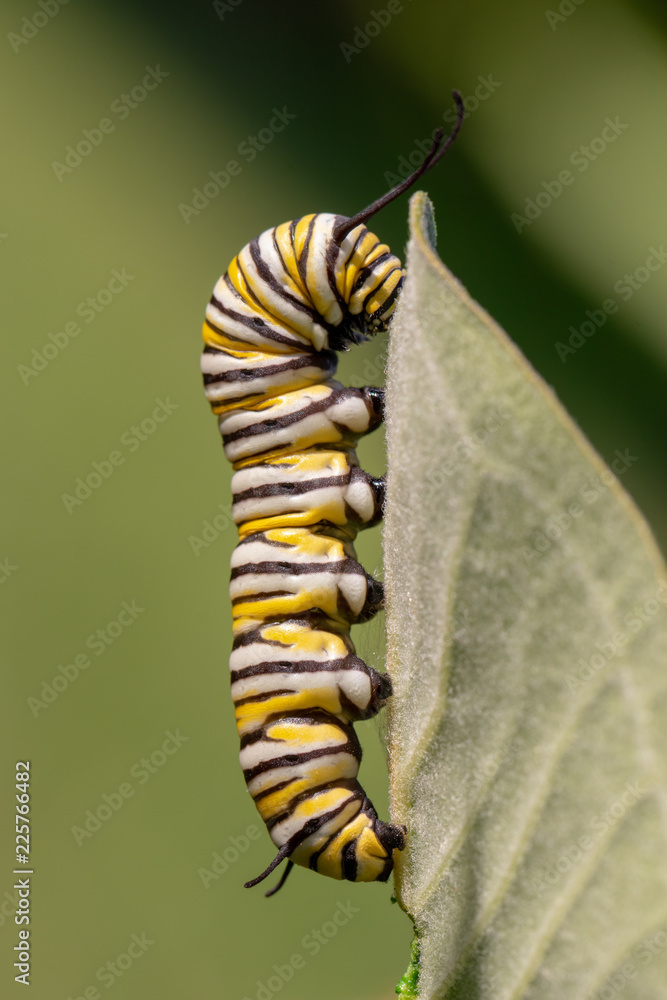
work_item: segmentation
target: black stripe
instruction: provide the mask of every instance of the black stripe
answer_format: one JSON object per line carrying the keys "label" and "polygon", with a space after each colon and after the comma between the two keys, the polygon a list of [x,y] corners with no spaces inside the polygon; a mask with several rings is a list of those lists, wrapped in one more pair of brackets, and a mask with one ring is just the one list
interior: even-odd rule
{"label": "black stripe", "polygon": [[299,274],[307,290],[307,263],[310,250],[310,246],[312,234],[318,216],[315,214],[309,224],[308,232],[304,244],[304,249],[301,257],[297,257],[293,241],[294,256]]}
{"label": "black stripe", "polygon": [[246,246],[261,279],[284,300],[301,312],[305,313],[313,322],[327,326],[318,312],[307,304],[301,301],[281,286],[267,263],[263,259],[257,237]]}
{"label": "black stripe", "polygon": [[258,574],[285,575],[296,576],[321,573],[354,574],[366,576],[366,572],[356,560],[350,557],[342,559],[319,563],[307,563],[275,562],[266,561],[246,564],[232,569],[229,580],[234,580],[240,577]]}
{"label": "black stripe", "polygon": [[350,475],[339,475],[341,476],[321,477],[308,480],[303,482],[267,483],[257,487],[250,488],[242,492],[233,494],[232,499],[233,504],[239,503],[245,500],[285,495],[296,496],[319,489],[337,486],[346,486],[350,480]]}
{"label": "black stripe", "polygon": [[[236,313],[213,298],[210,302],[226,316],[256,331],[265,339],[291,347],[295,347],[306,352],[309,348],[303,343],[279,334],[268,327],[259,317],[253,318]],[[235,336],[215,323],[207,316],[204,323],[213,331],[239,343],[245,349],[258,347],[253,341],[241,340],[239,336]]]}
{"label": "black stripe", "polygon": [[341,827],[333,832],[325,842],[323,846],[317,851],[311,854],[309,861],[309,868],[312,870],[317,871],[317,864],[321,855],[329,848],[331,844],[339,835],[345,827]]}
{"label": "black stripe", "polygon": [[339,745],[307,751],[300,753],[291,753],[269,759],[243,771],[246,784],[257,776],[266,772],[283,767],[292,767],[307,763],[313,760],[348,752],[356,757],[353,747],[347,741]]}
{"label": "black stripe", "polygon": [[[315,401],[295,412],[276,418],[259,421],[239,430],[223,436],[223,444],[227,444],[239,439],[251,436],[257,436],[277,428],[284,428],[300,421],[313,414],[321,412],[336,404],[345,397],[358,396],[365,400],[361,391],[350,387],[345,387],[339,390],[335,389],[324,399]],[[362,432],[354,436],[360,436]]]}
{"label": "black stripe", "polygon": [[[325,254],[325,263],[328,282],[330,288],[341,310],[342,314],[341,322],[344,322],[347,311],[347,305],[343,297],[339,292],[336,286],[336,264],[340,251],[340,247],[331,236],[328,238]],[[336,216],[334,227],[343,220],[341,216]],[[342,270],[345,270],[344,264]]]}
{"label": "black stripe", "polygon": [[[261,633],[261,629],[265,627],[267,623],[263,623],[259,627],[243,633],[234,637],[233,641],[232,650],[257,642],[262,642],[270,646],[284,646],[285,644],[277,640],[272,640],[264,639]],[[284,648],[290,648],[286,646]]]}
{"label": "black stripe", "polygon": [[344,879],[355,882],[358,868],[356,851],[357,843],[357,837],[347,843],[343,851],[342,860],[342,867]]}
{"label": "black stripe", "polygon": [[303,779],[295,778],[290,778],[290,779],[282,781],[259,792],[253,797],[253,800],[256,804],[268,796],[274,793],[282,790],[292,784]]}
{"label": "black stripe", "polygon": [[[278,332],[271,327],[259,316],[246,316],[227,307],[213,295],[209,303],[225,316],[253,330],[266,339],[306,352],[316,353],[314,349],[302,336],[295,333],[291,338]],[[229,290],[247,306],[252,308],[253,304],[245,300],[234,288],[229,277],[225,274],[225,280]],[[239,338],[220,328],[207,317],[206,322],[212,329],[233,339]],[[263,306],[257,301],[257,308],[264,310]],[[276,319],[276,326],[283,325]]]}
{"label": "black stripe", "polygon": [[305,840],[312,835],[346,809],[350,803],[350,798],[347,798],[341,805],[327,813],[309,820],[296,834],[292,836],[288,842],[289,847],[288,852],[288,856]]}
{"label": "black stripe", "polygon": [[347,742],[340,745],[341,747],[350,746],[355,756],[358,754],[361,760],[361,748],[355,731],[351,723],[345,722],[322,709],[313,708],[313,709],[290,710],[286,713],[278,713],[268,718],[261,727],[240,737],[240,749],[263,740],[276,745],[276,749],[286,740],[277,738],[267,735],[267,728],[278,722],[288,722],[293,721],[303,725],[317,726],[322,725],[333,725],[346,735]]}
{"label": "black stripe", "polygon": [[287,689],[274,689],[268,692],[264,692],[254,695],[248,696],[244,698],[234,700],[234,708],[247,704],[269,700],[274,697],[287,694],[292,695],[299,693],[293,688]]}
{"label": "black stripe", "polygon": [[[213,332],[224,335],[226,339],[230,340],[239,345],[239,351],[245,351],[252,347],[256,347],[256,345],[250,345],[248,341],[244,341],[218,326],[205,316],[205,325],[209,327]],[[222,353],[226,348],[206,344],[202,353]],[[210,301],[215,304],[218,301],[213,299]],[[222,305],[218,303],[218,308],[223,309]]]}
{"label": "black stripe", "polygon": [[[270,832],[276,825],[291,818],[299,804],[311,798],[317,793],[335,788],[343,788],[351,793],[345,801],[345,805],[349,806],[355,800],[359,801],[364,794],[356,778],[346,778],[324,782],[301,792],[290,800],[286,808],[280,813],[264,822]],[[252,798],[256,803],[260,797],[264,797],[264,791],[256,798]],[[332,836],[328,842],[340,833],[340,827]],[[283,789],[293,782],[283,782]]]}
{"label": "black stripe", "polygon": [[233,607],[240,603],[251,603],[267,599],[271,599],[284,596],[288,596],[293,597],[297,595],[290,591],[272,591],[270,592],[261,592],[254,594],[246,595],[235,598],[231,601]]}
{"label": "black stripe", "polygon": [[[341,246],[332,239],[327,249],[325,260],[326,260],[327,276],[329,282],[329,286],[334,293],[338,302],[342,309],[343,313],[342,323],[349,322],[349,318],[348,307],[349,303],[343,296],[339,294],[336,288],[335,272],[336,260],[340,247]],[[360,234],[357,238],[351,252],[348,255],[343,266],[343,271],[347,272],[348,266],[348,262],[355,252],[360,242],[365,239],[369,231],[364,225]],[[341,216],[337,216],[334,226],[334,232],[339,222],[344,221]],[[358,281],[355,281],[350,294],[353,294]]]}
{"label": "black stripe", "polygon": [[247,746],[263,740],[271,742],[279,742],[266,735],[265,728],[266,723],[263,725],[252,731],[240,737],[240,750],[244,749]]}
{"label": "black stripe", "polygon": [[[234,637],[232,650],[257,642],[261,642],[269,646],[276,646],[290,649],[292,644],[264,638],[262,631],[279,622],[265,621],[256,628],[244,632]],[[281,619],[279,624],[283,625],[291,621],[301,624],[310,624],[313,629],[317,628],[321,618],[308,613],[293,615],[290,619]],[[340,628],[330,627],[323,630],[330,632],[350,643],[347,634],[341,635]]]}
{"label": "black stripe", "polygon": [[[293,281],[290,272],[280,246],[277,239],[276,233],[278,227],[274,227],[271,231],[272,235],[273,245],[280,260],[285,274]],[[293,244],[294,220],[290,223],[289,238],[292,244],[292,255],[296,264],[296,259],[293,250]]]}
{"label": "black stripe", "polygon": [[[221,354],[225,353],[226,349],[220,346],[215,346],[205,343],[202,354]],[[229,339],[236,341],[240,345],[240,351],[245,351],[248,347],[247,343],[236,338],[229,334],[225,333],[225,336]],[[222,333],[223,331],[218,330],[207,318],[205,322],[210,328]]]}
{"label": "black stripe", "polygon": [[214,395],[214,390],[207,388],[205,394],[214,414],[218,406],[223,405],[228,407],[232,406],[236,409],[238,409],[264,401],[264,394],[262,390],[252,390],[241,395],[233,395],[233,397],[224,394],[220,395]]}
{"label": "black stripe", "polygon": [[[366,304],[373,296],[377,295],[384,284],[395,271],[402,271],[402,267],[395,267],[389,272],[380,284],[376,286],[370,291],[369,291],[364,300],[364,304],[363,306],[365,312],[366,310]],[[386,307],[384,304],[381,308],[384,310]]]}
{"label": "black stripe", "polygon": [[[253,290],[252,283],[248,278],[241,263],[238,254],[236,259],[238,269],[242,277],[246,287],[245,291],[246,303],[255,307],[257,311],[265,311],[278,321],[278,317],[274,317],[272,311],[263,304]],[[244,249],[249,248],[249,244]],[[288,324],[283,324],[289,328]]]}
{"label": "black stripe", "polygon": [[346,657],[328,660],[302,660],[264,661],[231,672],[231,683],[253,676],[269,675],[273,673],[296,673],[333,672],[341,670],[364,669],[365,665],[359,658],[350,653]]}
{"label": "black stripe", "polygon": [[[348,255],[344,262],[344,267],[346,271],[349,266],[352,258],[356,252],[359,246],[369,231],[365,225],[361,224],[361,230],[359,235],[352,246]],[[347,219],[340,216],[336,218],[341,220],[341,222],[347,221]]]}
{"label": "black stripe", "polygon": [[[382,315],[386,313],[397,298],[401,291],[404,281],[404,277],[401,277],[394,288],[381,307],[379,311]],[[391,274],[394,274],[392,270]]]}
{"label": "black stripe", "polygon": [[254,532],[239,540],[236,546],[237,550],[240,546],[253,543],[261,539],[262,543],[268,546],[272,546],[277,548],[290,549],[294,548],[293,543],[287,542],[283,542],[273,539],[266,538],[266,531],[262,531],[258,532]]}
{"label": "black stripe", "polygon": [[[390,251],[386,251],[369,264],[360,269],[354,284],[351,295],[353,295],[361,289],[365,283],[374,273],[378,265],[382,264],[394,256]],[[374,246],[373,250],[377,249]]]}
{"label": "black stripe", "polygon": [[[272,826],[292,815],[296,806],[302,802],[311,798],[317,793],[335,788],[342,788],[352,793],[354,798],[358,797],[361,803],[365,794],[356,778],[339,778],[317,784],[300,792],[292,798],[284,811],[271,821]],[[287,781],[282,781],[279,785],[271,786],[271,791],[277,791],[288,786],[296,781],[304,780],[302,778],[294,778]],[[252,800],[256,802],[267,794],[264,789]]]}
{"label": "black stripe", "polygon": [[[334,840],[340,836],[348,825],[356,820],[359,813],[352,817],[341,827],[334,831],[321,848],[312,854],[309,860],[309,867],[313,870],[318,871],[317,865],[321,856],[330,846]],[[349,789],[355,792],[355,799],[365,794],[356,778],[353,783],[348,784],[357,786]],[[344,859],[341,858],[343,871],[345,874],[345,868]],[[344,781],[340,783],[343,787],[347,787],[348,782]],[[356,837],[353,841],[356,845]],[[345,849],[350,845],[346,845]]]}
{"label": "black stripe", "polygon": [[[334,351],[323,351],[314,355],[296,356],[291,360],[263,367],[240,369],[218,373],[203,373],[204,386],[212,383],[244,381],[261,378],[266,376],[270,377],[283,372],[305,368],[317,368],[328,373],[335,372],[337,365],[337,358]],[[281,391],[285,391],[283,386]]]}

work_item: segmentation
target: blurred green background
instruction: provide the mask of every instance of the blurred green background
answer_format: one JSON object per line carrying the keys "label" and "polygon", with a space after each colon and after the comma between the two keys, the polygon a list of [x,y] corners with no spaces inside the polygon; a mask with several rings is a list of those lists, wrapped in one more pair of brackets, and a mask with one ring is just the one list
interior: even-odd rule
{"label": "blurred green background", "polygon": [[[511,334],[606,459],[627,448],[636,457],[623,479],[663,545],[667,540],[665,444],[667,267],[641,270],[667,234],[664,110],[667,100],[664,9],[656,4],[565,0],[557,5],[430,2],[279,4],[256,0],[185,4],[10,0],[3,7],[3,204],[0,245],[5,324],[2,344],[3,504],[0,599],[4,622],[1,820],[0,993],[14,997],[13,846],[14,762],[29,758],[32,772],[32,997],[36,1000],[100,996],[210,1000],[260,997],[385,1000],[409,962],[409,921],[390,903],[391,887],[339,884],[299,870],[271,901],[242,887],[273,855],[241,776],[226,673],[230,636],[226,577],[236,534],[226,524],[230,476],[198,372],[202,313],[215,281],[239,247],[267,227],[312,211],[354,212],[380,194],[449,110],[455,85],[470,111],[459,143],[424,185],[435,202],[442,258]],[[386,774],[381,739],[371,723],[359,727],[365,750],[362,781],[385,816]],[[382,382],[385,342],[379,341],[346,355],[340,369],[343,381]],[[406,239],[406,198],[377,218],[374,229],[400,254]],[[231,159],[241,169],[195,213],[183,209]],[[382,631],[377,623],[354,631],[362,656],[381,663]],[[379,531],[361,536],[357,552],[370,571],[381,567]],[[385,464],[382,435],[359,449],[363,466],[380,473]],[[101,482],[79,504],[62,499],[97,468]],[[277,109],[294,116],[280,133],[264,133]],[[591,317],[611,298],[619,308],[598,327]],[[293,976],[271,981],[294,954],[303,958]],[[169,732],[187,737],[170,756],[161,748]],[[350,906],[348,921],[329,937],[339,905]],[[530,199],[538,205],[529,224],[514,224]],[[103,805],[97,831],[77,833]],[[211,879],[215,852],[230,861]],[[133,933],[147,942],[126,960]],[[80,164],[66,151],[86,139]],[[123,602],[144,609],[119,620]],[[558,176],[568,168],[573,179],[558,191]],[[255,157],[246,142],[261,133]]]}

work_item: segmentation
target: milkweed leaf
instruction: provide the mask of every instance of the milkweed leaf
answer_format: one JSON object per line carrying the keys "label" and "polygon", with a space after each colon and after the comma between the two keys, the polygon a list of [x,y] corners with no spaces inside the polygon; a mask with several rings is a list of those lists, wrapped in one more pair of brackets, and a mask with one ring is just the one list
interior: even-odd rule
{"label": "milkweed leaf", "polygon": [[414,922],[418,948],[398,992],[425,1000],[598,1000],[622,991],[623,1000],[663,999],[667,963],[667,575],[649,530],[619,481],[640,457],[620,443],[609,470],[510,340],[446,269],[434,251],[434,223],[429,199],[421,192],[411,200],[411,234],[407,262],[408,275],[392,330],[387,391],[388,492],[385,534],[388,664],[395,692],[388,709],[392,820],[408,826],[408,843],[396,866],[396,897]]}

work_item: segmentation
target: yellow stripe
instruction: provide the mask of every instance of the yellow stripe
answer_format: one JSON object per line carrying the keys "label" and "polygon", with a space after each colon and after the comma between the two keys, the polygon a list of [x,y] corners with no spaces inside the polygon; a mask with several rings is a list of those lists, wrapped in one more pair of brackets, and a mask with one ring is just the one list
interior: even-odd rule
{"label": "yellow stripe", "polygon": [[347,521],[344,501],[338,500],[325,505],[315,506],[306,511],[289,513],[250,520],[239,525],[239,537],[244,538],[256,533],[285,526],[302,527],[314,526],[322,520],[326,520],[342,528],[348,525],[350,539],[356,535],[356,530]]}
{"label": "yellow stripe", "polygon": [[294,799],[300,794],[337,780],[354,779],[357,772],[357,762],[349,755],[350,765],[341,772],[341,763],[337,761],[326,764],[311,762],[307,765],[309,773],[304,778],[295,780],[282,789],[264,796],[256,804],[257,808],[265,823],[283,814],[287,814]]}
{"label": "yellow stripe", "polygon": [[383,872],[388,853],[379,841],[375,832],[369,825],[362,833],[358,840],[356,852],[357,858],[357,872],[356,881],[361,882],[376,881]]}
{"label": "yellow stripe", "polygon": [[373,249],[379,242],[378,238],[368,230],[362,240],[355,250],[352,256],[345,267],[345,281],[344,286],[341,292],[345,302],[348,303],[352,294],[352,290],[362,267],[366,266],[366,259]]}
{"label": "yellow stripe", "polygon": [[272,596],[264,599],[240,601],[233,607],[233,620],[245,618],[252,618],[256,621],[273,617],[287,617],[318,610],[330,618],[342,622],[349,620],[346,616],[340,614],[337,603],[338,591],[333,588],[305,588],[297,593],[280,596]]}
{"label": "yellow stripe", "polygon": [[275,460],[265,463],[277,467],[284,466],[295,470],[315,473],[319,476],[338,476],[346,473],[350,467],[357,464],[347,457],[345,452],[339,451],[330,451],[311,450],[307,451],[300,451],[294,454],[289,462],[282,460]]}
{"label": "yellow stripe", "polygon": [[403,276],[403,272],[396,271],[391,277],[366,304],[366,312],[371,315],[381,307],[390,296]]}
{"label": "yellow stripe", "polygon": [[[319,722],[315,724],[306,724],[297,719],[283,719],[270,723],[266,728],[266,735],[268,739],[296,744],[303,750],[308,744],[319,743],[330,745],[333,753],[347,742],[348,737],[342,726],[333,720],[329,723],[325,722]],[[281,755],[292,748],[282,748],[277,747],[276,752]]]}
{"label": "yellow stripe", "polygon": [[294,817],[301,819],[305,822],[312,817],[340,806],[344,800],[350,796],[349,790],[342,788],[333,788],[326,791],[317,792],[310,799],[304,800],[297,805],[293,812]]}
{"label": "yellow stripe", "polygon": [[316,654],[326,654],[326,659],[344,658],[352,644],[347,645],[341,635],[314,629],[308,625],[295,622],[287,622],[267,626],[261,630],[262,639],[268,642],[276,642],[295,647],[300,651],[308,654],[307,658],[316,658]]}
{"label": "yellow stripe", "polygon": [[[349,432],[330,426],[325,433],[315,431],[297,440],[297,442],[292,441],[279,448],[274,448],[260,455],[254,455],[239,459],[232,463],[235,470],[250,465],[255,465],[259,462],[281,457],[294,453],[295,447],[307,449],[315,446],[320,443],[330,446],[341,444],[341,450],[351,450],[362,433]],[[256,405],[252,409],[260,409]]]}
{"label": "yellow stripe", "polygon": [[303,255],[310,225],[315,216],[315,212],[302,217],[296,222],[293,242],[295,258],[298,263]]}
{"label": "yellow stripe", "polygon": [[295,251],[290,233],[292,222],[287,222],[276,227],[274,231],[276,242],[278,246],[285,266],[294,285],[294,293],[300,296],[309,303],[307,290],[299,274],[297,263],[295,257]]}
{"label": "yellow stripe", "polygon": [[[283,327],[289,333],[295,332],[283,321],[276,318],[271,312],[264,308],[252,297],[249,285],[244,276],[241,272],[237,257],[235,257],[228,271],[228,275],[232,285],[239,293],[248,307],[257,315],[264,319],[271,327]],[[284,349],[286,345],[280,345],[275,353],[287,353]]]}
{"label": "yellow stripe", "polygon": [[[354,558],[354,550],[339,540],[322,533],[315,533],[307,529],[295,528],[276,528],[265,533],[267,540],[282,545],[288,545],[297,549],[299,553],[305,553],[312,559],[325,558],[330,561],[336,561],[341,560],[349,556]],[[323,561],[323,569],[327,568],[327,563]]]}
{"label": "yellow stripe", "polygon": [[365,813],[359,813],[356,817],[347,823],[330,844],[322,853],[317,860],[317,870],[320,874],[339,879],[343,879],[342,852],[346,845],[360,835],[369,821]]}
{"label": "yellow stripe", "polygon": [[[321,709],[335,716],[341,715],[342,711],[338,687],[332,685],[328,691],[321,687],[314,690],[293,691],[256,702],[240,705],[234,710],[239,736],[261,727],[268,716],[279,713],[283,714],[295,711],[303,711],[311,709]],[[249,696],[249,692],[244,692],[244,699]]]}
{"label": "yellow stripe", "polygon": [[[282,378],[280,385],[270,385],[261,393],[239,400],[226,402],[209,401],[214,414],[220,415],[240,409],[249,410],[259,410],[258,404],[275,400],[277,391],[282,394],[288,391],[294,391],[318,384],[321,380],[321,373],[314,373],[310,376],[303,374],[303,370],[281,372],[277,375],[269,378]],[[236,386],[241,383],[231,383]],[[248,380],[250,385],[252,380]]]}
{"label": "yellow stripe", "polygon": [[[348,649],[353,652],[354,648],[349,637],[349,622],[341,622],[324,616],[319,624],[323,634],[331,632],[332,634],[341,636],[342,640],[346,635],[350,644]],[[267,624],[263,619],[259,619],[249,615],[244,619],[240,618],[233,623],[233,635],[236,637],[251,629],[254,630],[260,629]],[[288,627],[290,623],[289,620],[276,622],[278,627]]]}

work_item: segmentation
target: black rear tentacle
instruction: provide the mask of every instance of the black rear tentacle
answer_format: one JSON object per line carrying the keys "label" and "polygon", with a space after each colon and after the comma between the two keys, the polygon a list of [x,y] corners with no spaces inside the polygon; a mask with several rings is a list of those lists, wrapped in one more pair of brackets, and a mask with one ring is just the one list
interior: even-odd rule
{"label": "black rear tentacle", "polygon": [[454,142],[460,130],[464,117],[465,111],[462,97],[458,91],[454,90],[453,96],[457,109],[457,119],[453,129],[448,138],[443,142],[444,130],[440,126],[435,135],[432,146],[421,165],[403,181],[358,213],[337,226],[334,230],[334,238],[337,243],[341,243],[345,236],[360,224],[366,221],[409,189],[417,180],[437,163]]}

